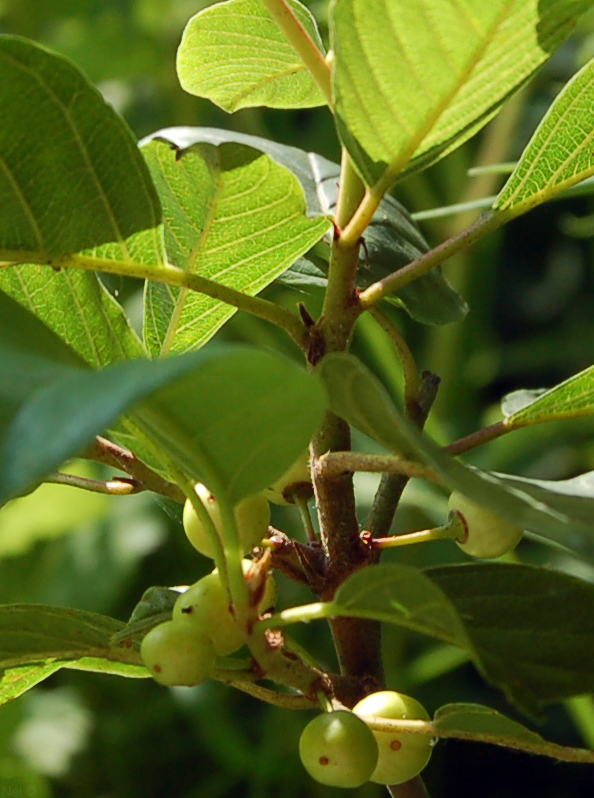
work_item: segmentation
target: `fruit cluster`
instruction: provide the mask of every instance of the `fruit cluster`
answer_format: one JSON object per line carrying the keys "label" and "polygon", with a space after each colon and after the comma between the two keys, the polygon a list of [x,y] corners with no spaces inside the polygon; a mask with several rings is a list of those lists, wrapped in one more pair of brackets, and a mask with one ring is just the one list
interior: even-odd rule
{"label": "fruit cluster", "polygon": [[[175,602],[171,619],[151,629],[144,637],[141,646],[141,655],[144,663],[157,682],[169,686],[191,686],[199,684],[212,676],[217,656],[226,656],[234,653],[244,644],[244,638],[231,613],[227,596],[217,569],[189,587]],[[276,588],[273,578],[269,573],[258,609],[262,612],[273,607],[276,599]],[[242,562],[244,574],[248,573],[252,562],[245,558]]]}
{"label": "fruit cluster", "polygon": [[422,771],[429,761],[433,744],[431,735],[424,733],[396,732],[372,729],[365,721],[366,717],[403,720],[429,720],[429,716],[423,706],[413,698],[393,691],[381,691],[370,695],[360,701],[352,711],[340,710],[319,715],[306,726],[300,738],[299,751],[302,763],[310,775],[320,783],[330,786],[349,788],[358,787],[368,781],[386,785],[400,784],[411,779]]}

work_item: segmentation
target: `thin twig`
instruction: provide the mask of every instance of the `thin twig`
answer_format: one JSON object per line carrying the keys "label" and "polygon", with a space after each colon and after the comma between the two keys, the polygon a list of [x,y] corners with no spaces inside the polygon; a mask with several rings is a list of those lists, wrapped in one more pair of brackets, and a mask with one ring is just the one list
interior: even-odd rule
{"label": "thin twig", "polygon": [[106,481],[95,480],[61,472],[56,472],[47,476],[43,481],[46,483],[63,485],[74,487],[92,492],[117,496],[122,496],[134,494],[145,491],[146,487],[133,478],[128,479],[124,477],[120,478],[116,476],[112,480]]}

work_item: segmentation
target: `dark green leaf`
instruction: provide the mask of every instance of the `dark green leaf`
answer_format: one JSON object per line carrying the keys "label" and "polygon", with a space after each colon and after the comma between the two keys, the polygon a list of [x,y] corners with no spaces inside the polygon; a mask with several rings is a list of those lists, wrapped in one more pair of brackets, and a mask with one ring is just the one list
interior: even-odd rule
{"label": "dark green leaf", "polygon": [[0,39],[0,106],[3,112],[0,132],[0,194],[3,198],[0,220],[0,255],[2,259],[23,261],[29,253],[36,253],[35,259],[85,252],[99,258],[157,263],[162,261],[162,237],[159,202],[147,169],[127,126],[95,89],[70,62],[27,40],[4,35]]}
{"label": "dark green leaf", "polygon": [[[191,18],[187,25],[178,51],[177,66],[180,83],[185,90],[200,97],[206,97],[229,113],[244,107],[265,106],[276,108],[301,108],[324,105],[325,99],[311,75],[262,2],[258,0],[230,0],[207,7]],[[289,7],[320,50],[324,50],[314,18],[305,6],[295,0],[287,0]]]}
{"label": "dark green leaf", "polygon": [[[205,481],[214,492],[226,491],[234,502],[273,483],[306,447],[321,420],[325,406],[323,391],[314,378],[286,359],[270,353],[233,346],[154,361],[131,361],[94,372],[70,370],[52,371],[45,384],[30,395],[19,393],[19,401],[27,400],[5,434],[0,453],[0,503],[21,492],[90,443],[95,435],[106,429],[141,400],[151,396],[131,414],[147,431],[154,447],[176,461],[191,477]],[[21,367],[30,367],[30,360],[17,356],[13,374],[18,375]]]}
{"label": "dark green leaf", "polygon": [[473,500],[524,529],[536,532],[568,547],[583,548],[583,535],[591,540],[594,533],[594,498],[586,498],[584,492],[589,489],[590,478],[584,477],[585,482],[575,496],[575,486],[558,483],[539,484],[513,476],[488,472],[466,466],[438,447],[430,438],[415,427],[397,410],[387,392],[375,376],[351,355],[334,354],[325,357],[319,368],[320,375],[327,388],[330,404],[334,411],[358,428],[396,453],[420,462],[431,468],[449,489],[459,491]]}
{"label": "dark green leaf", "polygon": [[[177,266],[251,295],[257,294],[322,237],[330,226],[325,218],[308,219],[305,214],[306,206],[301,186],[292,174],[265,154],[241,143],[198,143],[181,150],[160,139],[154,139],[142,148],[162,201],[165,220],[165,239],[169,262]],[[202,294],[152,281],[147,284],[145,308],[145,338],[153,356],[199,348],[235,313],[235,308]]]}
{"label": "dark green leaf", "polygon": [[398,624],[454,644],[467,650],[472,647],[456,609],[440,589],[417,569],[403,565],[377,565],[357,571],[342,584],[331,601],[337,615],[366,618]]}
{"label": "dark green leaf", "polygon": [[[219,129],[182,127],[162,129],[153,135],[183,149],[198,143],[211,143],[217,146],[224,142],[236,142],[264,152],[295,175],[304,192],[309,216],[333,216],[338,195],[339,166],[321,156],[259,137]],[[405,208],[391,196],[386,195],[365,234],[367,254],[361,250],[358,284],[362,289],[422,255],[429,247]],[[407,286],[386,301],[402,306],[416,321],[431,324],[444,324],[462,320],[467,312],[467,305],[443,276],[440,269],[436,269]],[[304,290],[323,288],[328,284],[326,275],[329,250],[322,242],[282,274],[277,280]],[[159,288],[162,296],[158,305],[171,306],[174,302],[164,294],[170,293],[169,287]]]}
{"label": "dark green leaf", "polygon": [[594,648],[594,586],[575,577],[537,567],[493,563],[489,564],[472,564],[429,569],[426,574],[449,598],[460,615],[478,656],[480,666],[487,679],[503,689],[511,700],[534,713],[539,705],[594,690],[594,670],[592,666],[592,652]]}

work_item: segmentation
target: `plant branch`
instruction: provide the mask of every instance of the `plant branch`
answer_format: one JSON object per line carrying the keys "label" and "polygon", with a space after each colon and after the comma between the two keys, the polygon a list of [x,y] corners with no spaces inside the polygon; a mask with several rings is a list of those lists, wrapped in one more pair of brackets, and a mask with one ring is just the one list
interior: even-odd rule
{"label": "plant branch", "polygon": [[337,452],[330,452],[319,458],[319,468],[322,475],[330,477],[351,472],[386,473],[402,474],[408,477],[420,478],[440,483],[441,479],[428,467],[420,463],[402,458],[398,456],[348,451],[341,451]]}
{"label": "plant branch", "polygon": [[514,430],[506,425],[505,421],[500,421],[451,443],[444,447],[444,450],[453,455],[456,456],[500,437]]}
{"label": "plant branch", "polygon": [[446,539],[455,540],[464,538],[466,528],[459,515],[453,514],[449,521],[445,524],[441,526],[415,532],[381,538],[371,538],[370,533],[361,533],[364,535],[369,535],[369,545],[375,549],[385,549],[414,544]]}
{"label": "plant branch", "polygon": [[[391,473],[384,473],[377,491],[372,509],[366,523],[366,526],[374,538],[388,535],[399,501],[408,481],[409,477],[403,474]],[[422,376],[423,380],[421,386],[417,410],[417,415],[414,421],[421,430],[435,399],[439,385],[439,377],[429,372],[425,372]]]}
{"label": "plant branch", "polygon": [[333,105],[331,83],[331,70],[323,55],[319,49],[285,0],[262,0],[264,4],[275,21],[297,53],[311,74],[323,94],[331,110]]}
{"label": "plant branch", "polygon": [[465,229],[445,241],[437,247],[424,254],[416,260],[368,287],[359,296],[361,310],[369,309],[386,297],[399,290],[404,286],[424,275],[450,257],[499,227],[513,217],[513,213],[502,211],[488,211],[475,222]]}
{"label": "plant branch", "polygon": [[117,477],[108,481],[95,480],[61,472],[56,472],[46,477],[43,481],[44,483],[64,485],[74,487],[92,492],[117,496],[122,496],[134,494],[147,490],[142,484],[133,478]]}
{"label": "plant branch", "polygon": [[163,478],[135,456],[132,452],[119,446],[108,439],[98,436],[94,444],[81,455],[83,458],[106,464],[124,471],[134,480],[142,485],[145,489],[182,503],[185,501],[185,495],[178,485]]}
{"label": "plant branch", "polygon": [[72,255],[49,258],[41,252],[27,252],[0,250],[0,268],[26,263],[31,263],[58,268],[69,268],[109,273],[149,280],[155,280],[203,294],[276,325],[284,330],[302,349],[306,349],[307,331],[303,323],[297,315],[267,300],[246,294],[217,282],[168,264],[144,264],[131,260],[114,260],[83,255]]}
{"label": "plant branch", "polygon": [[295,695],[277,692],[261,686],[252,682],[235,680],[217,676],[216,678],[226,684],[267,703],[283,708],[296,710],[311,709],[315,707],[315,703],[308,698],[302,695]]}
{"label": "plant branch", "polygon": [[439,727],[439,723],[420,720],[396,720],[370,716],[366,716],[365,721],[370,727],[378,731],[382,731],[428,735],[442,739],[455,739],[486,743],[504,747],[511,749],[553,758],[559,761],[594,764],[594,751],[586,749],[575,748],[552,743],[541,738],[537,740],[530,740],[528,736],[522,737],[484,732],[473,732]]}
{"label": "plant branch", "polygon": [[411,418],[415,415],[419,397],[420,387],[419,373],[412,353],[402,334],[398,329],[384,313],[374,306],[370,308],[369,312],[379,326],[387,335],[395,349],[403,370],[404,382],[404,406],[407,413]]}

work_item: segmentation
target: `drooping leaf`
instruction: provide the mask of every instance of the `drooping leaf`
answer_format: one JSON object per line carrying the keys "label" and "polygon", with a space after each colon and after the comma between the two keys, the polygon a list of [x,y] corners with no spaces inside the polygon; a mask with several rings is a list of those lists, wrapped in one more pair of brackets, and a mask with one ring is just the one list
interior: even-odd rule
{"label": "drooping leaf", "polygon": [[[506,398],[505,425],[513,429],[555,420],[585,416],[590,416],[594,414],[594,367],[590,367],[547,391],[517,392],[513,395],[514,399]],[[509,406],[513,400],[512,410]]]}
{"label": "drooping leaf", "polygon": [[457,611],[442,591],[416,568],[403,565],[379,565],[358,570],[340,586],[332,601],[333,614],[364,618],[395,623],[429,635],[468,650],[473,649]]}
{"label": "drooping leaf", "polygon": [[594,59],[581,69],[564,87],[543,119],[523,153],[517,166],[498,196],[493,206],[497,210],[511,210],[516,214],[522,213],[591,176],[594,172],[594,160],[591,131],[594,124]]}
{"label": "drooping leaf", "polygon": [[[152,361],[131,361],[93,372],[64,369],[54,373],[36,390],[18,397],[22,405],[17,416],[9,419],[0,449],[0,504],[25,490],[89,443],[127,411],[151,436],[154,447],[188,471],[189,476],[206,482],[212,490],[225,490],[234,502],[275,482],[306,447],[322,418],[326,401],[317,380],[286,359],[270,353],[231,346]],[[14,372],[18,375],[20,367],[29,367],[30,361],[16,356]],[[5,363],[3,357],[0,361],[0,377]]]}
{"label": "drooping leaf", "polygon": [[0,269],[0,288],[46,323],[92,367],[101,367],[111,363],[145,355],[145,350],[125,315],[123,309],[105,288],[94,272],[63,269],[58,272],[35,265],[23,265]]}
{"label": "drooping leaf", "polygon": [[594,690],[594,672],[591,666],[591,654],[594,643],[594,616],[590,610],[594,601],[594,586],[573,576],[537,567],[489,563],[431,568],[426,574],[449,598],[460,615],[477,653],[481,667],[487,679],[502,688],[511,700],[534,713],[539,705]]}
{"label": "drooping leaf", "polygon": [[0,673],[0,706],[18,697],[50,676],[61,668],[60,664],[56,662],[49,663],[40,663],[7,669]]}
{"label": "drooping leaf", "polygon": [[589,763],[594,764],[594,751],[560,745],[546,740],[538,734],[491,708],[482,705],[465,703],[463,704],[450,704],[440,707],[435,714],[433,724],[439,738],[452,738],[498,745],[528,753],[550,757],[559,761]]}
{"label": "drooping leaf", "polygon": [[541,736],[516,721],[511,719],[491,708],[476,704],[461,703],[444,705],[437,710],[434,717],[434,724],[439,732],[450,733],[460,732],[460,736],[487,735],[492,738],[500,738],[502,743],[515,741],[539,745],[545,742]]}
{"label": "drooping leaf", "polygon": [[29,256],[36,261],[84,252],[89,256],[114,260],[132,259],[146,264],[160,263],[162,259],[162,237],[159,202],[148,171],[126,124],[103,99],[100,94],[70,62],[38,45],[18,37],[2,35],[0,39],[0,106],[2,110],[0,141],[0,259],[22,262]]}
{"label": "drooping leaf", "polygon": [[[166,225],[165,238],[169,261],[180,267],[252,295],[259,292],[322,237],[330,225],[326,218],[308,219],[305,214],[305,202],[302,189],[293,175],[265,154],[241,144],[229,142],[216,147],[208,143],[196,144],[181,151],[158,139],[144,145],[143,151],[162,200]],[[155,356],[169,352],[181,352],[200,347],[233,315],[236,309],[206,295],[151,281],[147,286],[145,316],[145,337],[151,353]]]}
{"label": "drooping leaf", "polygon": [[10,669],[31,663],[43,663],[53,660],[78,660],[87,657],[104,659],[122,663],[140,664],[139,653],[122,646],[117,647],[110,644],[111,637],[123,627],[122,623],[106,616],[79,610],[36,604],[13,604],[0,606],[0,669]]}
{"label": "drooping leaf", "polygon": [[399,455],[421,462],[430,468],[450,490],[456,490],[524,529],[530,530],[592,557],[591,546],[584,546],[584,540],[591,541],[594,534],[594,496],[584,495],[589,488],[588,478],[579,491],[565,483],[539,483],[513,476],[484,471],[463,464],[437,446],[430,438],[415,427],[397,410],[387,392],[373,374],[359,361],[350,355],[334,354],[325,357],[317,369],[328,391],[329,402],[334,411],[358,428]]}
{"label": "drooping leaf", "polygon": [[223,490],[233,503],[274,483],[303,452],[322,420],[326,405],[324,392],[316,379],[288,360],[264,351],[234,347],[227,350],[225,356],[213,349],[204,354],[200,367],[161,389],[135,410],[135,415],[154,442],[164,450],[191,476],[203,482],[216,494]]}
{"label": "drooping leaf", "polygon": [[[218,145],[224,142],[237,142],[266,153],[275,161],[291,171],[300,183],[305,195],[308,216],[333,216],[337,200],[340,166],[318,155],[259,137],[218,129],[177,127],[157,131],[153,136],[171,142],[182,150],[200,142]],[[415,259],[428,250],[428,246],[406,209],[391,196],[386,195],[365,233],[366,251],[360,251],[358,285],[362,289]],[[387,301],[403,307],[417,322],[433,324],[444,324],[462,320],[467,312],[466,304],[443,276],[440,269],[435,270],[406,286],[394,296],[390,296]],[[308,291],[326,287],[329,249],[322,241],[278,277],[278,281]],[[159,305],[171,307],[174,295],[167,286],[157,287],[161,295]]]}
{"label": "drooping leaf", "polygon": [[332,43],[336,60],[334,73],[335,111],[339,134],[368,186],[380,183],[384,189],[403,173],[436,161],[475,133],[494,115],[511,93],[518,89],[569,35],[578,16],[592,5],[586,0],[567,3],[536,0],[469,0],[453,3],[449,0],[422,0],[412,3],[401,0],[335,0],[331,6]]}
{"label": "drooping leaf", "polygon": [[[209,99],[229,113],[245,107],[264,106],[276,108],[303,108],[324,105],[326,100],[311,75],[262,2],[258,0],[230,0],[204,9],[190,19],[185,29],[177,55],[177,71],[182,88],[192,94]],[[324,49],[314,18],[305,6],[295,0],[287,0],[289,7],[323,54]]]}
{"label": "drooping leaf", "polygon": [[0,706],[20,696],[59,670],[64,669],[82,670],[117,675],[129,678],[150,678],[150,673],[143,665],[98,658],[84,657],[77,660],[30,664],[7,669],[0,673]]}

